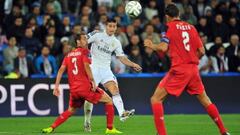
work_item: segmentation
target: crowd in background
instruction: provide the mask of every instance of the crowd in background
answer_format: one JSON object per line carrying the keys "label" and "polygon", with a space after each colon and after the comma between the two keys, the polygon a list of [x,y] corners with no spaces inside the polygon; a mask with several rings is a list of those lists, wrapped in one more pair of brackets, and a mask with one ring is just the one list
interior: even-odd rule
{"label": "crowd in background", "polygon": [[[171,2],[175,2],[180,10],[181,15],[181,19],[188,22],[196,27],[206,48],[207,52],[200,60],[199,69],[202,73],[240,72],[240,45],[239,41],[240,31],[240,4],[239,0],[180,0],[176,1],[166,0],[145,0],[140,1],[143,7],[142,13],[138,18],[132,19],[125,14],[124,5],[127,1],[123,0],[0,0],[0,77],[6,76],[13,73],[23,78],[29,77],[35,74],[50,76],[56,73],[64,57],[69,51],[75,47],[75,36],[82,31],[87,33],[96,30],[104,31],[107,18],[115,18],[118,22],[118,27],[116,32],[116,36],[122,44],[123,49],[128,58],[137,63],[143,67],[143,73],[155,73],[168,71],[171,64],[168,55],[161,52],[155,52],[149,48],[144,48],[143,44],[143,40],[147,38],[152,40],[156,44],[160,43],[161,34],[165,29],[164,9],[167,4]],[[113,54],[112,63],[112,68],[115,73],[136,73],[131,68],[127,68],[116,59]],[[212,45],[208,48],[207,44],[212,42]]]}

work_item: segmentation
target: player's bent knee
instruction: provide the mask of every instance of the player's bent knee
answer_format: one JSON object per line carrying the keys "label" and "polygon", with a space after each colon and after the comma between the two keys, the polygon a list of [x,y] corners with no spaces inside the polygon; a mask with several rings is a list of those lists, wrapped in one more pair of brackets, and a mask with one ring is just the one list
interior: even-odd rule
{"label": "player's bent knee", "polygon": [[112,104],[113,102],[111,97],[107,95],[106,98],[107,103]]}
{"label": "player's bent knee", "polygon": [[109,90],[113,96],[116,95],[120,94],[119,93],[119,89],[116,87],[112,88],[114,89]]}
{"label": "player's bent knee", "polygon": [[106,104],[113,104],[112,99],[111,98],[107,100]]}
{"label": "player's bent knee", "polygon": [[151,102],[152,104],[157,102],[161,102],[161,100],[157,97],[154,95],[153,95],[150,100],[151,100]]}
{"label": "player's bent knee", "polygon": [[112,104],[112,98],[108,95],[105,93],[104,93],[101,98],[100,101],[101,102],[107,103],[108,104]]}
{"label": "player's bent knee", "polygon": [[211,103],[212,105],[212,103],[210,99],[207,95],[208,94],[204,93],[197,96],[197,97],[200,102],[205,108],[209,106]]}
{"label": "player's bent knee", "polygon": [[204,107],[208,107],[211,103],[212,105],[212,103],[208,96],[207,95],[204,99],[204,105],[203,103]]}
{"label": "player's bent knee", "polygon": [[115,95],[119,94],[119,89],[116,83],[114,82],[109,82],[103,86],[113,95]]}
{"label": "player's bent knee", "polygon": [[72,113],[75,113],[76,112],[76,108],[72,107],[69,107],[68,110],[69,111]]}
{"label": "player's bent knee", "polygon": [[93,111],[90,109],[85,110],[86,113],[91,113]]}
{"label": "player's bent knee", "polygon": [[105,100],[107,101],[105,103],[109,105],[113,104],[112,100],[113,99],[109,98]]}
{"label": "player's bent knee", "polygon": [[93,106],[93,104],[91,102],[85,101],[84,106],[86,108],[92,108]]}

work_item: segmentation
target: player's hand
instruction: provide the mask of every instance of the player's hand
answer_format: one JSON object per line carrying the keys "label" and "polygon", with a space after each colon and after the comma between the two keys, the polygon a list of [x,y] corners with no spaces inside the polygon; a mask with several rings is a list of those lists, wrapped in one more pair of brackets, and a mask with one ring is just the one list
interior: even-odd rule
{"label": "player's hand", "polygon": [[96,29],[95,28],[94,32],[100,32],[100,30]]}
{"label": "player's hand", "polygon": [[154,49],[153,48],[153,44],[151,40],[149,39],[145,39],[144,42],[144,46],[147,47]]}
{"label": "player's hand", "polygon": [[134,62],[133,68],[135,71],[140,72],[142,69],[143,68],[139,65],[135,63]]}
{"label": "player's hand", "polygon": [[213,60],[209,59],[208,64],[209,67],[213,66],[212,65],[212,61]]}
{"label": "player's hand", "polygon": [[53,96],[54,95],[58,97],[60,95],[60,91],[59,87],[56,87],[56,85],[53,92]]}
{"label": "player's hand", "polygon": [[92,88],[90,89],[94,92],[95,92],[97,87],[95,81],[93,81],[95,80],[91,81]]}

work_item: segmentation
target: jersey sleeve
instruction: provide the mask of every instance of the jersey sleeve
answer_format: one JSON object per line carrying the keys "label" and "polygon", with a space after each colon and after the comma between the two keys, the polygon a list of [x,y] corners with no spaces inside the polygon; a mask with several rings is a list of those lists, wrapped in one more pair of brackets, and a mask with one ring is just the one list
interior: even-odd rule
{"label": "jersey sleeve", "polygon": [[196,43],[196,47],[199,48],[203,47],[203,44],[200,37],[198,32],[194,26],[193,25],[193,29],[195,34]]}
{"label": "jersey sleeve", "polygon": [[83,61],[84,63],[88,63],[91,64],[91,54],[89,50],[84,50],[83,53],[83,57],[82,55]]}
{"label": "jersey sleeve", "polygon": [[116,41],[116,46],[117,46],[114,52],[115,52],[116,56],[125,56],[124,52],[122,48],[122,46],[119,40]]}
{"label": "jersey sleeve", "polygon": [[67,64],[67,59],[66,61],[67,58],[65,56],[62,62],[62,65],[66,66]]}
{"label": "jersey sleeve", "polygon": [[88,43],[90,43],[94,42],[97,36],[98,31],[93,31],[89,33],[88,32],[87,37]]}
{"label": "jersey sleeve", "polygon": [[170,39],[171,33],[167,24],[164,29],[161,33],[162,37],[160,41],[163,42],[167,43],[168,45],[170,41]]}

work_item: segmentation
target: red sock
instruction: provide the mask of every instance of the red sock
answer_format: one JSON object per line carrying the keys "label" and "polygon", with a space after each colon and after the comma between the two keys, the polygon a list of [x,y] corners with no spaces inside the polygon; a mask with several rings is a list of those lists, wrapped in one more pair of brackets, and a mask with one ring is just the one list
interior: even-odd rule
{"label": "red sock", "polygon": [[113,127],[114,113],[114,108],[112,104],[109,105],[108,103],[106,106],[105,104],[105,110],[107,121],[107,128],[111,130]]}
{"label": "red sock", "polygon": [[73,113],[67,110],[61,114],[55,121],[51,126],[52,128],[56,128],[68,119],[72,114]]}
{"label": "red sock", "polygon": [[209,115],[214,121],[217,125],[219,129],[219,130],[221,133],[222,134],[227,131],[224,126],[224,125],[220,116],[217,108],[214,104],[210,104],[206,109]]}
{"label": "red sock", "polygon": [[154,117],[155,124],[157,131],[159,135],[164,135],[168,134],[166,132],[164,121],[164,110],[162,104],[163,103],[156,103],[152,104],[152,109]]}

